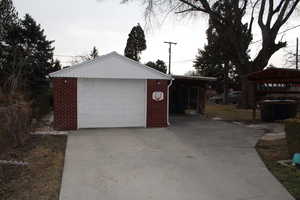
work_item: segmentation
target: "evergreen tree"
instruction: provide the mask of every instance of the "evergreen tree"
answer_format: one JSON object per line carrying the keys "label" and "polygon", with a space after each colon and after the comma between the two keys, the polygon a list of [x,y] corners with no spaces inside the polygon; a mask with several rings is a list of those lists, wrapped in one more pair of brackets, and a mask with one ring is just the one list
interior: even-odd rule
{"label": "evergreen tree", "polygon": [[43,92],[44,88],[48,88],[49,80],[46,78],[48,74],[52,67],[53,53],[54,48],[50,45],[54,42],[47,40],[43,30],[30,15],[26,14],[24,19],[21,21],[22,31],[24,39],[23,44],[22,44],[27,55],[26,66],[24,70],[26,75],[25,77],[28,83],[29,88],[30,88],[32,93],[36,95],[36,92]]}
{"label": "evergreen tree", "polygon": [[164,73],[168,72],[167,71],[167,67],[164,61],[158,59],[156,62],[154,62],[150,61],[145,64],[146,65],[149,67],[150,67]]}
{"label": "evergreen tree", "polygon": [[61,68],[62,70],[62,68],[61,64],[59,60],[55,60],[52,64],[52,66],[49,70],[48,73],[53,73],[51,72],[59,71]]}
{"label": "evergreen tree", "polygon": [[137,26],[134,26],[129,34],[126,47],[124,52],[125,56],[139,62],[140,60],[140,55],[142,51],[146,49],[146,44],[145,35],[143,30],[140,25],[139,23]]}
{"label": "evergreen tree", "polygon": [[21,90],[27,97],[31,97],[33,104],[33,109],[35,114],[46,113],[42,111],[49,111],[50,106],[49,85],[48,73],[60,68],[60,63],[57,61],[53,62],[53,52],[52,41],[47,40],[43,30],[30,15],[26,14],[23,19],[19,19],[11,0],[0,0],[0,85],[2,92],[9,94],[14,93]]}
{"label": "evergreen tree", "polygon": [[95,59],[98,55],[98,51],[96,47],[94,46],[89,56],[91,60],[92,59]]}
{"label": "evergreen tree", "polygon": [[18,22],[19,22],[17,13],[15,9],[11,0],[0,0],[0,84],[2,87],[4,83],[7,76],[5,66],[7,62],[6,58],[8,53],[9,45],[7,42],[7,37],[13,32],[15,32],[11,30],[17,28]]}
{"label": "evergreen tree", "polygon": [[[204,76],[213,76],[218,78],[218,81],[214,83],[215,88],[219,91],[224,91],[227,95],[228,87],[232,87],[240,89],[238,86],[240,84],[236,68],[234,64],[238,59],[235,53],[231,50],[235,48],[233,43],[228,40],[232,33],[229,27],[236,23],[235,21],[237,13],[236,13],[234,8],[232,8],[230,1],[224,0],[220,0],[215,3],[212,7],[213,11],[222,15],[223,15],[226,20],[216,22],[214,18],[209,18],[209,27],[206,32],[208,43],[203,50],[199,50],[194,62],[194,66],[199,73]],[[252,40],[252,36],[247,30],[247,26],[242,24],[234,31],[240,36],[239,40],[242,41],[240,45],[248,43]],[[245,53],[248,53],[245,48]],[[226,103],[226,96],[225,101]]]}
{"label": "evergreen tree", "polygon": [[0,42],[1,40],[0,45],[4,44],[3,43],[4,38],[7,34],[7,30],[9,30],[10,26],[18,21],[18,16],[16,11],[11,0],[0,0]]}
{"label": "evergreen tree", "polygon": [[39,93],[46,92],[50,84],[47,76],[53,65],[53,52],[54,48],[51,47],[52,41],[47,40],[43,30],[30,15],[26,14],[24,18],[15,23],[13,23],[5,30],[7,33],[3,39],[2,43],[6,45],[1,56],[2,65],[1,72],[2,81],[1,84],[7,91],[13,91],[16,89],[22,89],[27,91],[27,93],[34,97]]}

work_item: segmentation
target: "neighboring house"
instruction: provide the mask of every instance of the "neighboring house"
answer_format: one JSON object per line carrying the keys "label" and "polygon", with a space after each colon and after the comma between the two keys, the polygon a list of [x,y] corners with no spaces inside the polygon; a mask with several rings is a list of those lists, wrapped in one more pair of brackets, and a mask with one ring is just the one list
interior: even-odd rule
{"label": "neighboring house", "polygon": [[113,52],[99,57],[94,60],[89,61],[49,74],[53,81],[54,101],[54,127],[58,130],[75,130],[81,128],[120,127],[164,127],[168,126],[168,101],[170,81],[172,77]]}

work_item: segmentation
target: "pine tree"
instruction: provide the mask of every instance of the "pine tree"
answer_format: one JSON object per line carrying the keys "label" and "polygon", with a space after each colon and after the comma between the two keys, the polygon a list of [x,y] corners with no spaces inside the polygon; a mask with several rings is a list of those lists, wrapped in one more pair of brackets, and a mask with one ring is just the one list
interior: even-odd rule
{"label": "pine tree", "polygon": [[139,62],[140,60],[140,55],[142,51],[146,49],[146,44],[145,35],[143,30],[140,25],[139,23],[137,26],[134,26],[129,34],[126,47],[124,52],[125,56]]}
{"label": "pine tree", "polygon": [[4,38],[5,48],[5,52],[2,54],[1,59],[3,66],[1,70],[2,77],[5,77],[2,84],[8,91],[17,89],[17,88],[26,90],[34,97],[37,92],[43,92],[49,88],[49,81],[47,77],[49,71],[51,71],[53,60],[53,52],[54,48],[51,47],[52,41],[47,40],[43,30],[30,15],[26,14],[24,18],[17,23],[14,23],[6,29],[7,33]]}
{"label": "pine tree", "polygon": [[30,15],[26,14],[24,19],[21,21],[22,31],[24,41],[23,43],[27,57],[26,65],[25,69],[26,79],[28,83],[29,89],[30,87],[32,93],[36,95],[36,92],[43,92],[43,90],[49,86],[49,81],[47,78],[48,73],[52,67],[53,54],[54,48],[51,46],[54,41],[47,40],[43,30]]}
{"label": "pine tree", "polygon": [[2,91],[8,95],[9,95],[21,90],[27,97],[31,97],[34,112],[36,111],[40,113],[44,111],[49,111],[50,106],[49,85],[48,73],[61,67],[58,61],[53,62],[53,52],[54,48],[50,45],[54,42],[47,39],[42,28],[30,15],[26,14],[23,19],[19,19],[11,0],[0,0],[0,86]]}
{"label": "pine tree", "polygon": [[[209,26],[206,32],[207,38],[208,43],[205,45],[203,50],[199,50],[194,62],[194,66],[198,72],[200,74],[204,76],[211,76],[219,78],[214,84],[215,89],[216,89],[220,92],[224,91],[227,95],[228,86],[233,87],[239,89],[239,78],[234,64],[237,59],[236,54],[231,50],[235,48],[233,43],[229,42],[228,38],[231,33],[228,28],[232,22],[233,24],[236,14],[231,6],[230,2],[223,0],[216,2],[213,6],[213,10],[221,15],[226,16],[227,20],[222,21],[222,23],[218,23],[212,18],[209,19]],[[245,26],[241,25],[235,32],[239,32],[240,37],[240,41],[244,41],[240,45],[248,42],[252,40],[252,35],[247,32]],[[221,30],[222,28],[222,32],[217,30]]]}
{"label": "pine tree", "polygon": [[0,86],[3,87],[3,85],[8,77],[6,65],[7,65],[7,60],[8,52],[11,47],[8,43],[7,40],[7,36],[8,38],[12,32],[17,33],[16,29],[18,25],[19,19],[18,21],[18,16],[16,11],[11,0],[0,0]]}
{"label": "pine tree", "polygon": [[55,60],[52,64],[52,66],[49,70],[48,73],[53,73],[51,72],[59,71],[61,68],[62,70],[62,68],[61,64],[59,60]]}
{"label": "pine tree", "polygon": [[14,6],[11,0],[0,0],[0,42],[1,40],[0,44],[1,46],[5,36],[6,34],[7,36],[7,31],[10,27],[12,24],[17,23],[18,19],[18,16]]}

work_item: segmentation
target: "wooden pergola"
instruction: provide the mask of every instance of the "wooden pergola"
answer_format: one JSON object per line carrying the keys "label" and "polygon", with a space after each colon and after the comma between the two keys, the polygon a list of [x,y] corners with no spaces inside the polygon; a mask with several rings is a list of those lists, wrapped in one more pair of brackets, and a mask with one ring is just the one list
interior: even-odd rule
{"label": "wooden pergola", "polygon": [[255,83],[255,100],[253,110],[253,119],[257,118],[256,117],[256,110],[257,106],[261,101],[266,99],[270,100],[274,99],[281,100],[295,100],[299,102],[300,98],[300,70],[293,69],[277,68],[269,68],[264,70],[252,73],[248,75],[248,80],[249,80]]}

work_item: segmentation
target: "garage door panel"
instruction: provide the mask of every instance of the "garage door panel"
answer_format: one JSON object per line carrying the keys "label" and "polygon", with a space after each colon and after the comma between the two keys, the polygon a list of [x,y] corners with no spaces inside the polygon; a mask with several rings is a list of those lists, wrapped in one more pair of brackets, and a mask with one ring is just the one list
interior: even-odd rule
{"label": "garage door panel", "polygon": [[78,79],[78,120],[79,128],[113,127],[146,127],[146,117],[145,110],[146,106],[145,93],[145,80],[128,80],[106,79]]}

